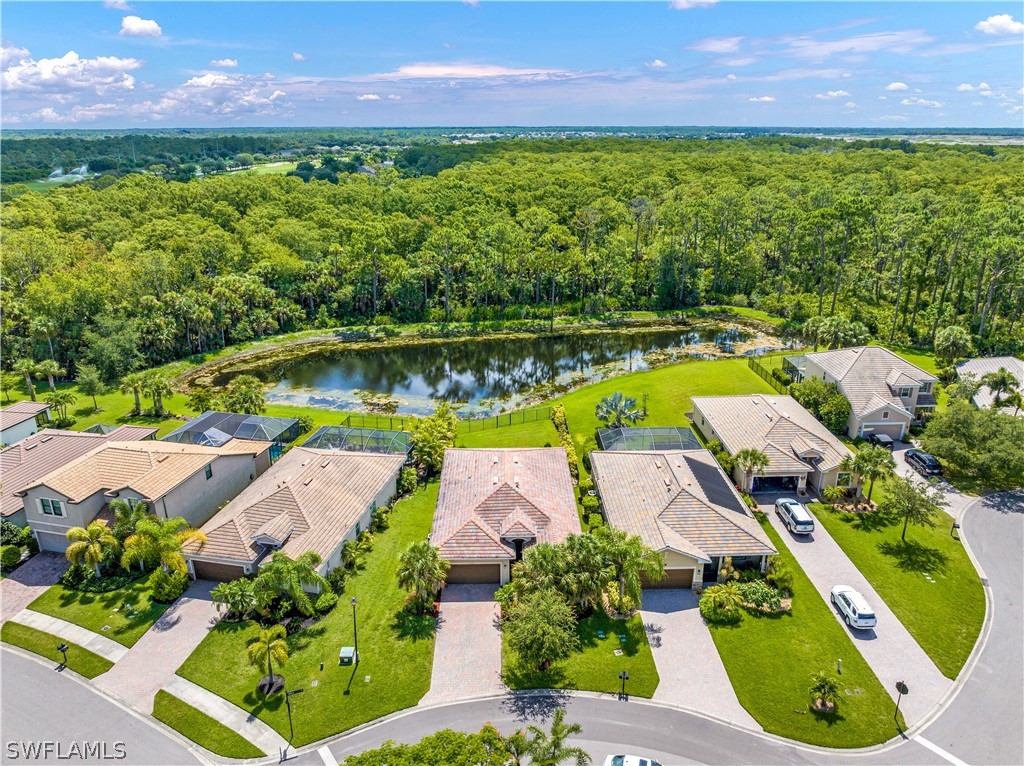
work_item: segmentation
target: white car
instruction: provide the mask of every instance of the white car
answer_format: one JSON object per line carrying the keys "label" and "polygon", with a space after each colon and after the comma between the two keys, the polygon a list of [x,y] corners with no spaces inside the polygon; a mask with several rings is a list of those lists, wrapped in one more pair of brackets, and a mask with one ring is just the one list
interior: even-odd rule
{"label": "white car", "polygon": [[876,627],[877,621],[875,614],[862,595],[851,587],[844,585],[836,585],[831,590],[831,601],[844,616],[846,624],[854,628],[863,629]]}
{"label": "white car", "polygon": [[777,514],[792,534],[810,534],[814,532],[814,520],[809,511],[795,499],[787,498],[781,498],[775,501],[775,509]]}
{"label": "white car", "polygon": [[645,757],[633,755],[609,755],[604,762],[604,766],[662,766],[658,761]]}

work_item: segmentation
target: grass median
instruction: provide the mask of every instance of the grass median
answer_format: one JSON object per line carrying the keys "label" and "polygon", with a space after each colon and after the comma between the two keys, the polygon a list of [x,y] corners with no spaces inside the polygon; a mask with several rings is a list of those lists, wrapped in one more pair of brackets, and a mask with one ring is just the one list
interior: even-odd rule
{"label": "grass median", "polygon": [[259,758],[266,754],[231,729],[164,690],[159,690],[154,700],[153,716],[204,748],[218,755],[236,759],[246,759]]}
{"label": "grass median", "polygon": [[70,643],[55,635],[13,622],[5,622],[0,630],[0,641],[26,650],[59,663],[63,662],[63,657],[56,647],[63,642],[67,644],[67,668],[90,679],[108,671],[114,665],[110,661],[76,644]]}

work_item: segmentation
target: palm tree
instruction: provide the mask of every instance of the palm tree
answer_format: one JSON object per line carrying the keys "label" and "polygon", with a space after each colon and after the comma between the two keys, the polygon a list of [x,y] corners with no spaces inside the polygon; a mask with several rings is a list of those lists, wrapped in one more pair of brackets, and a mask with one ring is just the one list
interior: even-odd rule
{"label": "palm tree", "polygon": [[823,707],[832,708],[838,704],[840,690],[839,683],[832,677],[823,671],[819,671],[811,676],[812,683],[809,692],[816,705],[819,701]]}
{"label": "palm tree", "polygon": [[132,414],[137,415],[141,413],[141,394],[145,387],[145,376],[141,373],[131,373],[120,379],[119,388],[120,393],[125,394],[132,393],[134,397],[134,409]]}
{"label": "palm tree", "polygon": [[583,730],[579,723],[565,724],[565,708],[556,708],[549,733],[532,724],[527,730],[530,735],[528,749],[531,765],[536,766],[557,766],[567,760],[571,760],[578,766],[588,766],[591,761],[590,757],[582,748],[569,746],[565,743],[571,737],[578,734]]}
{"label": "palm tree", "polygon": [[1006,398],[1005,405],[1014,407],[1014,416],[1016,417],[1024,406],[1024,394],[1020,391],[1015,391]]}
{"label": "palm tree", "polygon": [[275,625],[267,629],[262,629],[259,634],[247,647],[247,655],[250,665],[257,668],[267,667],[268,689],[273,689],[275,685],[274,662],[280,667],[287,663],[289,656],[289,651],[286,639],[286,631],[283,625]]}
{"label": "palm tree", "polygon": [[99,522],[93,522],[85,528],[75,527],[68,529],[66,537],[69,542],[66,552],[66,559],[73,564],[79,564],[84,563],[94,568],[97,575],[100,575],[100,566],[108,553],[116,555],[120,548],[120,543],[105,525]]}
{"label": "palm tree", "polygon": [[240,578],[232,581],[220,583],[211,590],[211,596],[214,603],[220,608],[225,607],[229,614],[235,615],[241,620],[250,612],[257,608],[258,601],[254,582],[246,578]]}
{"label": "palm tree", "polygon": [[30,328],[32,335],[38,338],[43,338],[47,341],[51,360],[55,359],[55,355],[53,343],[53,338],[57,331],[56,323],[51,319],[44,317],[37,317],[31,321]]}
{"label": "palm tree", "polygon": [[859,473],[869,481],[869,491],[866,498],[870,504],[875,481],[886,477],[892,474],[895,468],[895,462],[891,453],[885,448],[874,445],[870,445],[859,452],[856,459],[861,465]]}
{"label": "palm tree", "polygon": [[57,412],[61,419],[67,419],[67,408],[77,402],[77,398],[70,390],[51,390],[44,398]]}
{"label": "palm tree", "polygon": [[748,491],[752,491],[752,485],[753,475],[755,471],[760,475],[763,475],[770,462],[767,454],[760,450],[753,448],[744,448],[735,454],[733,457],[734,464],[742,470],[744,475],[744,489]]}
{"label": "palm tree", "polygon": [[134,533],[138,522],[146,518],[148,514],[147,504],[139,502],[132,504],[122,499],[116,499],[109,503],[108,508],[114,515],[115,519],[112,529],[113,535],[123,542]]}
{"label": "palm tree", "polygon": [[642,598],[643,577],[653,581],[660,580],[664,575],[664,558],[658,553],[647,548],[639,536],[629,535],[626,531],[603,526],[598,529],[605,559],[612,569],[614,579],[618,581],[620,601],[626,595],[639,607]]}
{"label": "palm tree", "polygon": [[398,583],[401,588],[412,591],[414,605],[421,610],[443,586],[450,566],[449,562],[441,557],[437,548],[426,541],[420,541],[410,546],[400,557],[397,573]]}
{"label": "palm tree", "polygon": [[607,423],[610,428],[622,428],[625,422],[634,423],[644,420],[643,410],[637,407],[637,399],[629,397],[620,392],[616,392],[611,395],[602,398],[596,406],[596,418]]}
{"label": "palm tree", "polygon": [[152,398],[153,403],[154,415],[160,417],[164,415],[163,397],[172,397],[173,393],[173,389],[168,380],[163,374],[155,370],[151,370],[143,374],[143,391]]}
{"label": "palm tree", "polygon": [[315,568],[323,561],[315,551],[307,551],[294,559],[278,550],[272,556],[270,562],[261,567],[258,581],[277,594],[285,595],[304,614],[308,616],[314,614],[314,607],[304,587],[318,586],[323,591],[330,587],[329,583]]}
{"label": "palm tree", "polygon": [[712,607],[718,611],[728,612],[740,607],[743,603],[743,597],[738,585],[732,582],[713,585],[707,588],[704,592],[702,598],[707,598]]}
{"label": "palm tree", "polygon": [[560,547],[549,543],[538,543],[526,549],[523,558],[514,565],[515,571],[515,579],[520,579],[529,584],[529,589],[533,590],[553,588],[557,590],[565,572],[565,559],[562,555]]}
{"label": "palm tree", "polygon": [[1018,382],[1015,376],[1004,367],[1000,367],[996,372],[986,374],[981,378],[981,382],[988,387],[993,395],[992,408],[999,409],[1009,403],[1009,396],[1004,398],[1003,394],[1011,395],[1017,392]]}
{"label": "palm tree", "polygon": [[26,357],[15,362],[12,367],[12,371],[22,376],[25,382],[27,393],[29,394],[31,401],[36,402],[36,392],[33,381],[33,377],[36,371],[36,362]]}
{"label": "palm tree", "polygon": [[135,523],[135,532],[125,540],[122,566],[128,570],[132,564],[139,564],[141,569],[148,563],[159,563],[165,572],[172,570],[181,573],[187,572],[187,566],[182,554],[184,546],[190,543],[203,543],[206,539],[205,534],[199,530],[191,528],[186,520],[180,517],[176,517],[164,520],[154,515],[149,515]]}
{"label": "palm tree", "polygon": [[55,377],[62,377],[66,375],[66,370],[60,366],[54,359],[49,359],[39,363],[35,368],[35,376],[41,380],[44,376],[48,381],[51,392],[56,392]]}
{"label": "palm tree", "polygon": [[569,535],[560,547],[565,561],[565,574],[561,580],[561,590],[570,597],[577,607],[578,613],[585,614],[600,604],[605,590],[615,573],[606,561],[600,539],[592,535],[577,535]]}

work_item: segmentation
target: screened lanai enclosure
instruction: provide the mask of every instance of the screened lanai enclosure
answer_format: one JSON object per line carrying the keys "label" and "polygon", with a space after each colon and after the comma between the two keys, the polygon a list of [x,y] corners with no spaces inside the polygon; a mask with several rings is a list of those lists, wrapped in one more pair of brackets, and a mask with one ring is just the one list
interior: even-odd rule
{"label": "screened lanai enclosure", "polygon": [[607,451],[653,451],[701,449],[701,445],[692,431],[688,428],[666,427],[633,427],[629,428],[610,428],[598,430],[597,437],[600,449]]}
{"label": "screened lanai enclosure", "polygon": [[385,454],[409,454],[412,448],[410,434],[404,431],[364,428],[356,428],[344,426],[323,426],[311,435],[304,443],[304,447]]}
{"label": "screened lanai enclosure", "polygon": [[207,446],[221,446],[233,438],[247,439],[271,442],[279,446],[287,444],[299,437],[301,433],[301,427],[298,420],[293,418],[282,418],[215,411],[207,411],[162,438],[163,441],[169,441]]}

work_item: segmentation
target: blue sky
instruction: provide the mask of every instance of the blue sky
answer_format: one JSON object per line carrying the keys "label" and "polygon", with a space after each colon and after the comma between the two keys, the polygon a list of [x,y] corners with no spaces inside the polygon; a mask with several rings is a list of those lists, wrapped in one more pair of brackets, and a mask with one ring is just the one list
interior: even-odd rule
{"label": "blue sky", "polygon": [[738,2],[707,0],[616,3],[427,2],[411,3],[136,2],[126,0],[67,3],[5,2],[3,10],[3,127],[365,126],[492,125],[739,125],[938,127],[1020,127],[1024,122],[1024,15],[1021,2]]}

